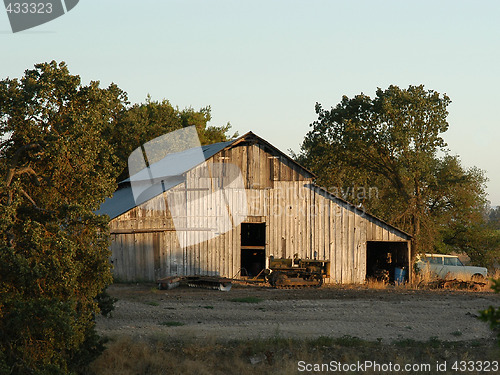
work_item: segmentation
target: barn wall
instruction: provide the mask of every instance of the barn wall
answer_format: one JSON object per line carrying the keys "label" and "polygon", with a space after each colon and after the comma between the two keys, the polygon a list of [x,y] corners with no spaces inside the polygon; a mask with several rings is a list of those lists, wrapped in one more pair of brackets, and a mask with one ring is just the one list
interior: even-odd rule
{"label": "barn wall", "polygon": [[269,230],[268,249],[268,255],[273,255],[278,258],[290,258],[297,254],[302,258],[309,258],[326,259],[331,261],[330,282],[341,283],[359,283],[364,282],[366,273],[366,241],[406,241],[395,229],[367,215],[362,211],[333,197],[323,190],[309,183],[297,182],[277,182],[274,189],[269,191],[270,197],[269,211],[266,216]]}
{"label": "barn wall", "polygon": [[[367,215],[312,184],[311,175],[284,158],[274,155],[260,145],[241,145],[215,155],[211,161],[215,163],[228,162],[236,164],[241,170],[247,191],[227,187],[224,182],[210,179],[206,167],[195,168],[186,175],[186,182],[112,220],[110,224],[113,239],[111,247],[115,279],[129,281],[144,280],[153,281],[166,275],[187,275],[198,274],[234,277],[239,274],[241,261],[240,238],[240,224],[218,236],[213,229],[216,223],[229,224],[231,219],[220,202],[224,199],[219,195],[213,194],[210,199],[198,199],[205,196],[217,186],[225,186],[225,200],[233,207],[232,218],[238,222],[266,222],[266,256],[290,258],[297,254],[302,258],[331,259],[331,278],[325,282],[344,283],[364,283],[366,272],[366,241],[405,241],[395,229]],[[169,201],[181,204],[186,196],[200,204],[183,213],[182,226],[177,220],[177,233],[167,206]],[[190,239],[197,243],[182,248],[177,237],[178,232],[183,240]],[[240,211],[242,192],[245,192],[247,216]],[[206,229],[199,232],[189,231],[193,227]],[[207,236],[215,236],[206,241]]]}

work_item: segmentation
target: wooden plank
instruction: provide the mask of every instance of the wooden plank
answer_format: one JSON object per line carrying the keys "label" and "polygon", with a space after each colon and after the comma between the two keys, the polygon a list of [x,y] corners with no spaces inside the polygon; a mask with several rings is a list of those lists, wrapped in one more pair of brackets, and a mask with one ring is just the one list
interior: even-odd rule
{"label": "wooden plank", "polygon": [[377,225],[375,227],[375,234],[376,232],[375,239],[377,241],[383,241],[383,228]]}
{"label": "wooden plank", "polygon": [[[316,252],[316,258],[320,258],[323,250],[324,244],[324,236],[322,223],[323,219],[323,214],[322,210],[320,190],[315,188],[314,192],[315,192],[314,196],[315,208],[315,247],[314,251]],[[313,258],[315,255],[313,251]]]}
{"label": "wooden plank", "polygon": [[[197,220],[200,213],[200,201],[197,199],[201,192],[191,191],[191,188],[195,186],[195,179],[199,184],[201,179],[200,170],[201,169],[197,168],[189,174],[190,178],[188,183],[186,184],[184,193],[186,197],[186,202],[188,211],[187,215],[188,227],[200,226]],[[184,265],[184,275],[192,275],[192,256],[194,252],[195,245],[193,245],[197,238],[197,231],[194,231],[186,233],[187,239],[185,252]]]}
{"label": "wooden plank", "polygon": [[[207,273],[210,277],[214,275],[215,265],[215,250],[217,246],[207,246]],[[216,216],[219,218],[220,217],[221,209],[220,205],[215,208],[216,212]],[[213,199],[217,200],[217,196],[215,193]]]}
{"label": "wooden plank", "polygon": [[298,182],[294,182],[293,185],[294,190],[295,208],[295,242],[298,253],[299,251],[302,258],[307,254],[306,250],[303,245],[303,239],[302,235],[303,229],[303,216],[302,212],[303,208],[303,201],[302,190]]}
{"label": "wooden plank", "polygon": [[272,163],[270,158],[268,157],[272,156],[266,151],[262,147],[260,153],[261,157],[260,161],[261,167],[261,180],[262,188],[272,188],[271,167]]}
{"label": "wooden plank", "polygon": [[324,246],[323,250],[322,259],[330,259],[330,205],[330,201],[324,195],[322,199],[323,211],[323,220],[324,242]]}
{"label": "wooden plank", "polygon": [[161,277],[161,237],[162,237],[161,233],[156,233],[152,235],[153,239],[153,276],[153,282]]}
{"label": "wooden plank", "polygon": [[161,253],[162,259],[161,258],[162,266],[162,277],[171,276],[170,263],[170,248],[171,250],[170,236],[172,235],[171,231],[170,233],[164,232],[165,233],[161,233],[162,241]]}
{"label": "wooden plank", "polygon": [[268,252],[269,256],[272,255],[275,257],[278,257],[278,244],[277,223],[275,209],[275,196],[276,192],[277,184],[274,184],[274,188],[267,192],[269,198],[268,207],[267,205],[269,223],[268,221],[269,230],[269,234],[268,241],[269,245]]}
{"label": "wooden plank", "polygon": [[287,259],[288,255],[288,234],[286,225],[287,223],[286,216],[287,212],[286,205],[286,186],[282,181],[281,186],[279,193],[279,201],[278,206],[280,210],[279,216],[280,224],[280,235],[282,239],[282,257]]}
{"label": "wooden plank", "polygon": [[335,283],[342,283],[342,246],[341,235],[342,219],[341,214],[342,212],[340,206],[335,202],[334,209],[335,213],[334,224],[334,231],[335,255],[334,259],[335,263]]}
{"label": "wooden plank", "polygon": [[314,189],[314,193],[315,191],[314,198],[314,206],[315,228],[314,230],[315,234],[314,239],[315,237],[315,243],[312,256],[317,258],[321,256],[322,248],[324,244],[324,238],[322,224],[322,217],[321,196],[319,190]]}
{"label": "wooden plank", "polygon": [[238,225],[232,234],[233,258],[233,275],[237,275],[236,274],[240,275],[241,265],[241,251],[240,247],[241,243],[241,225]]}
{"label": "wooden plank", "polygon": [[124,264],[125,270],[124,277],[125,281],[132,281],[135,276],[135,271],[134,267],[135,261],[135,257],[133,243],[133,235],[124,235],[124,251],[125,255],[124,257],[126,260]]}
{"label": "wooden plank", "polygon": [[382,228],[382,240],[384,241],[388,241],[389,239],[388,233],[385,225],[383,225]]}
{"label": "wooden plank", "polygon": [[280,210],[279,205],[279,189],[281,188],[281,184],[279,181],[275,183],[274,187],[272,194],[272,204],[271,208],[273,213],[273,224],[272,228],[275,247],[275,251],[273,254],[275,258],[282,258],[281,238],[282,234],[281,229],[281,223],[279,215],[280,215],[279,210]]}
{"label": "wooden plank", "polygon": [[135,235],[127,235],[127,239],[128,239],[127,243],[128,259],[129,260],[128,265],[128,280],[132,280],[131,281],[136,279],[136,254],[138,250],[135,241]]}
{"label": "wooden plank", "polygon": [[111,250],[111,258],[113,266],[112,273],[113,271],[113,277],[117,279],[123,279],[123,253],[122,240],[122,236],[112,235]]}
{"label": "wooden plank", "polygon": [[167,258],[168,266],[168,276],[173,276],[178,275],[178,271],[176,267],[176,251],[178,247],[178,241],[174,241],[173,236],[177,237],[177,235],[173,233],[166,232],[167,237],[170,245],[168,249],[168,260]]}
{"label": "wooden plank", "polygon": [[355,283],[355,254],[356,250],[355,235],[355,215],[353,211],[349,209],[349,254],[350,258],[349,271],[349,275],[350,283]]}
{"label": "wooden plank", "polygon": [[313,210],[312,216],[313,215],[313,246],[311,257],[313,258],[319,255],[321,250],[321,239],[322,235],[320,227],[321,219],[321,215],[319,201],[320,196],[318,194],[315,186],[312,192]]}
{"label": "wooden plank", "polygon": [[348,215],[346,210],[342,206],[342,225],[340,229],[342,234],[340,234],[341,238],[342,258],[342,267],[341,265],[342,273],[342,283],[348,283],[348,233]]}
{"label": "wooden plank", "polygon": [[320,259],[326,259],[329,246],[329,241],[328,218],[328,210],[327,201],[324,195],[322,194],[317,198],[320,198],[321,214],[321,222],[320,235],[322,244],[321,245],[321,253],[318,255]]}
{"label": "wooden plank", "polygon": [[[209,271],[211,266],[210,257],[213,248],[217,240],[215,239],[203,243],[200,247],[200,272],[204,275],[210,275]],[[203,186],[211,188],[212,194],[208,198],[206,207],[207,211],[209,206],[212,210],[211,215],[218,216],[217,210],[219,210],[215,204],[220,182],[218,181],[206,181]],[[211,227],[215,227],[216,218],[208,219],[207,217],[206,222],[207,226]]]}
{"label": "wooden plank", "polygon": [[140,275],[142,280],[149,281],[149,272],[152,265],[149,261],[149,253],[152,253],[151,249],[152,245],[152,242],[149,237],[149,234],[142,234],[138,235],[141,236],[140,243],[141,264],[139,268]]}
{"label": "wooden plank", "polygon": [[294,189],[294,183],[292,182],[287,185],[288,197],[287,203],[288,205],[288,216],[287,218],[289,226],[290,252],[290,257],[294,257],[295,254],[299,254],[299,258],[301,255],[301,249],[298,249],[296,241],[296,215],[295,213],[297,205],[296,201],[296,197]]}
{"label": "wooden plank", "polygon": [[160,277],[163,277],[170,276],[170,272],[168,260],[168,250],[169,246],[168,241],[168,234],[164,233],[159,233],[160,239],[160,263],[161,261]]}
{"label": "wooden plank", "polygon": [[128,265],[129,261],[128,256],[129,256],[127,246],[127,240],[126,235],[120,235],[121,257],[121,271],[120,276],[121,280],[126,281],[128,280]]}
{"label": "wooden plank", "polygon": [[282,181],[288,181],[289,179],[288,173],[289,169],[286,164],[286,160],[282,157],[280,156],[280,171],[279,180]]}
{"label": "wooden plank", "polygon": [[281,257],[286,259],[287,255],[287,244],[286,221],[286,208],[285,203],[286,187],[283,182],[280,182],[280,188],[278,192],[277,199],[278,197],[277,203],[279,226],[279,235],[281,243],[280,247],[281,249]]}
{"label": "wooden plank", "polygon": [[143,248],[144,242],[143,240],[144,234],[135,234],[134,237],[134,243],[135,241],[134,248],[135,258],[134,271],[135,269],[134,276],[134,280],[144,280],[143,273],[144,268],[143,253]]}
{"label": "wooden plank", "polygon": [[148,281],[153,282],[156,280],[155,275],[155,268],[154,245],[154,234],[147,234],[147,240],[145,243],[145,255],[147,267],[147,272],[146,276]]}
{"label": "wooden plank", "polygon": [[361,245],[360,250],[360,282],[364,282],[366,278],[367,266],[367,256],[366,252],[367,236],[367,227],[369,223],[366,219],[367,218],[363,218],[361,222],[361,226],[360,245]]}
{"label": "wooden plank", "polygon": [[243,178],[245,182],[245,188],[249,189],[248,180],[248,166],[247,162],[248,160],[248,156],[247,147],[245,146],[239,146],[238,148],[232,149],[235,156],[238,160],[237,164],[240,168],[242,175]]}
{"label": "wooden plank", "polygon": [[[220,276],[224,274],[224,270],[225,264],[226,254],[229,250],[230,246],[230,231],[219,235],[218,243],[215,249],[216,253],[215,264],[215,273]],[[233,203],[234,192],[231,190],[225,199],[222,193],[220,199],[225,203],[220,204],[221,208],[221,216],[222,214],[221,222],[224,228],[228,228],[232,227],[232,221],[230,216],[227,215],[234,213],[229,213],[228,209],[226,205],[226,199],[228,204],[231,208]]]}
{"label": "wooden plank", "polygon": [[335,255],[336,250],[335,245],[335,207],[335,203],[330,199],[329,206],[329,225],[330,237],[329,235],[330,240],[329,244],[330,248],[329,261],[330,259],[330,278],[329,282],[335,281],[336,283],[337,278],[335,262],[336,262]]}
{"label": "wooden plank", "polygon": [[287,183],[286,190],[286,199],[285,204],[286,208],[287,238],[287,243],[288,257],[292,259],[297,252],[295,245],[294,225],[293,218],[294,202],[293,191],[291,187],[291,183]]}
{"label": "wooden plank", "polygon": [[253,189],[255,180],[254,178],[255,174],[255,164],[253,152],[253,148],[252,146],[248,146],[246,147],[247,153],[247,172],[246,176],[247,176],[248,187],[249,189]]}
{"label": "wooden plank", "polygon": [[353,263],[353,282],[357,283],[361,282],[360,278],[361,278],[360,274],[361,264],[360,265],[361,259],[360,251],[361,249],[361,219],[358,213],[354,211],[354,244],[353,248],[354,252]]}
{"label": "wooden plank", "polygon": [[254,189],[262,189],[263,187],[262,181],[261,178],[261,166],[260,153],[261,149],[257,145],[253,145],[252,148],[253,155],[254,177]]}
{"label": "wooden plank", "polygon": [[284,181],[293,181],[293,171],[291,167],[290,163],[287,158],[286,160],[285,158],[284,162],[286,170],[286,180]]}
{"label": "wooden plank", "polygon": [[279,181],[280,177],[280,162],[279,157],[273,157],[272,159],[272,163],[273,167],[272,169],[273,177],[273,181]]}
{"label": "wooden plank", "polygon": [[344,259],[343,270],[343,276],[346,278],[342,281],[345,283],[350,283],[351,279],[352,272],[351,263],[351,253],[350,230],[350,217],[349,219],[350,214],[349,210],[344,208],[343,211],[344,220],[343,221],[343,236],[345,244],[344,251],[344,256],[343,261]]}
{"label": "wooden plank", "polygon": [[312,194],[310,189],[306,188],[305,192],[306,206],[305,212],[306,218],[306,235],[305,233],[306,239],[305,245],[306,249],[306,253],[309,258],[312,254],[313,242],[313,230],[312,205]]}
{"label": "wooden plank", "polygon": [[[218,275],[224,275],[224,271],[226,255],[225,254],[229,251],[230,245],[230,231],[219,235],[219,242],[217,247],[216,245],[216,266],[215,273]],[[223,228],[230,228],[232,225],[232,221],[230,216],[227,216],[230,214],[226,205],[226,198],[228,204],[232,207],[233,202],[232,200],[234,195],[232,190],[225,199],[222,193],[220,199],[225,203],[221,204],[221,211],[224,215],[223,220],[224,225]]]}
{"label": "wooden plank", "polygon": [[335,212],[335,256],[336,278],[336,282],[342,283],[342,262],[343,257],[342,240],[342,208],[336,203]]}
{"label": "wooden plank", "polygon": [[135,234],[150,233],[173,232],[211,232],[216,228],[210,228],[202,227],[198,228],[190,227],[188,228],[156,228],[134,229],[115,229],[109,232],[112,234]]}
{"label": "wooden plank", "polygon": [[310,257],[312,253],[313,243],[313,229],[312,206],[312,192],[310,188],[305,188],[306,208],[305,207],[306,223],[306,236],[305,240],[306,253]]}

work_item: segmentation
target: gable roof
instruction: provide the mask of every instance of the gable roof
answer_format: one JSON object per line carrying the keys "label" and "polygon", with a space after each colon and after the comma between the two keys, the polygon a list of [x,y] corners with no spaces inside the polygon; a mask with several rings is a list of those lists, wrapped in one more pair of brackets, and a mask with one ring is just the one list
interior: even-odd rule
{"label": "gable roof", "polygon": [[[150,171],[161,170],[161,175],[167,177],[164,181],[162,188],[165,191],[171,189],[184,181],[178,177],[204,162],[196,157],[192,158],[193,149],[189,149],[184,151],[169,155],[150,166]],[[95,213],[98,214],[106,214],[113,219],[139,205],[135,201],[131,183],[131,177],[119,182],[118,188],[115,192],[112,197],[106,199]],[[222,151],[235,146],[244,142],[254,142],[265,145],[276,153],[290,161],[312,177],[316,177],[314,174],[299,164],[287,155],[263,139],[251,132],[249,132],[233,140],[202,146],[203,157],[205,161]],[[141,195],[141,203],[153,198],[163,192],[158,189],[149,189]],[[144,168],[143,170],[134,175],[133,181],[148,181],[148,174]]]}
{"label": "gable roof", "polygon": [[[194,158],[200,162],[189,162],[194,159],[189,157],[192,152],[192,148],[178,153],[168,155],[164,158],[150,166],[151,170],[157,168],[167,175],[174,178],[166,178],[162,183],[161,190],[157,188],[149,189],[141,195],[141,203],[151,199],[165,191],[170,189],[185,181],[180,176],[204,162]],[[134,198],[130,177],[119,183],[119,186],[111,198],[106,199],[95,213],[98,214],[106,214],[113,219],[125,213],[139,205]],[[278,154],[297,166],[300,169],[311,177],[316,177],[316,175],[298,163],[290,157],[265,140],[251,132],[249,132],[233,140],[202,146],[201,145],[204,161],[225,150],[246,142],[262,144],[268,147],[272,153]],[[355,205],[335,195],[322,187],[312,184],[326,194],[332,199],[343,206],[348,207],[356,211],[360,211]],[[363,212],[364,215],[381,224],[392,228],[408,240],[412,238],[411,235],[403,231],[367,212]],[[136,176],[143,172],[144,170],[135,175]]]}

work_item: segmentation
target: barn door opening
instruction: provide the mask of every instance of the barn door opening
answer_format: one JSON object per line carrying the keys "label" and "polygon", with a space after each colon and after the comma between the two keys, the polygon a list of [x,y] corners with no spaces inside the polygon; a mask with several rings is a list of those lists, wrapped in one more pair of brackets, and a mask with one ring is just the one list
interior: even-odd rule
{"label": "barn door opening", "polygon": [[266,223],[241,223],[241,275],[243,276],[254,277],[260,274],[263,278],[262,270],[265,269],[266,263],[266,253],[265,248],[266,240],[265,235]]}
{"label": "barn door opening", "polygon": [[366,278],[370,280],[370,278],[388,282],[395,282],[399,283],[408,281],[410,269],[409,265],[408,242],[367,241],[367,271]]}

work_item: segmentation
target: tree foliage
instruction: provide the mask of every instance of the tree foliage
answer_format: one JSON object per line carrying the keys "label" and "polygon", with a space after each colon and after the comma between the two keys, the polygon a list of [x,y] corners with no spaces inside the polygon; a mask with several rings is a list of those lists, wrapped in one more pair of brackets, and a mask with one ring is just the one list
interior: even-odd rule
{"label": "tree foliage", "polygon": [[492,229],[500,230],[500,206],[496,206],[491,209],[488,215],[488,220],[489,224]]}
{"label": "tree foliage", "polygon": [[224,126],[209,126],[208,123],[211,119],[211,110],[209,106],[196,111],[192,108],[180,109],[172,106],[168,100],[154,101],[148,96],[145,104],[135,104],[121,113],[119,120],[114,126],[109,127],[106,135],[110,142],[119,146],[116,150],[117,162],[115,168],[121,172],[118,179],[122,180],[128,177],[127,160],[132,151],[149,141],[164,134],[193,125],[196,127],[202,145],[225,141],[232,137],[227,134],[231,127],[229,123]]}
{"label": "tree foliage", "polygon": [[[500,307],[495,308],[494,306],[489,306],[487,309],[480,311],[479,319],[488,323],[489,323],[491,329],[497,333],[498,341],[499,346],[500,344]],[[495,279],[497,280],[492,280],[493,282],[492,288],[496,293],[500,293],[500,279]]]}
{"label": "tree foliage", "polygon": [[312,129],[306,136],[301,148],[300,161],[317,174],[319,183],[336,192],[353,191],[370,191],[375,187],[378,194],[358,194],[345,197],[357,204],[363,204],[366,209],[413,235],[417,251],[449,251],[455,247],[474,253],[457,237],[465,230],[470,231],[473,226],[482,222],[486,202],[484,189],[485,179],[483,172],[476,168],[467,169],[462,167],[458,157],[450,155],[442,135],[448,129],[447,108],[451,101],[448,96],[426,89],[422,86],[410,86],[406,89],[391,86],[385,90],[378,89],[374,98],[361,94],[351,98],[344,96],[338,105],[328,110],[316,103],[317,120],[311,125]]}
{"label": "tree foliage", "polygon": [[3,177],[0,183],[0,340],[2,351],[0,362],[13,373],[67,373],[76,370],[98,353],[100,345],[94,330],[94,318],[98,310],[96,298],[111,281],[107,217],[96,216],[92,211],[98,208],[101,202],[115,190],[116,175],[114,150],[103,135],[114,124],[125,107],[126,95],[115,85],[100,89],[98,81],[83,86],[79,77],[69,73],[67,65],[54,62],[35,65],[35,69],[27,70],[21,79],[5,79],[0,82],[0,135],[3,140],[0,151],[0,169]]}

